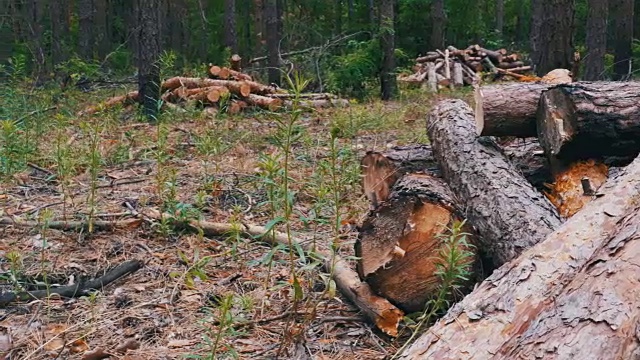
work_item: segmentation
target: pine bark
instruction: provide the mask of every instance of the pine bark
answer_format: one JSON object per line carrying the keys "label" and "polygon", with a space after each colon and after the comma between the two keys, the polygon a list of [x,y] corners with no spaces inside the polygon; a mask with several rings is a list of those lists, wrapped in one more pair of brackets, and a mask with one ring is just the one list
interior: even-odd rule
{"label": "pine bark", "polygon": [[139,100],[142,105],[144,114],[150,121],[155,121],[158,109],[158,101],[160,98],[160,74],[158,61],[160,54],[160,25],[159,21],[161,0],[137,0],[137,14],[139,30],[138,35],[138,86]]}
{"label": "pine bark", "polygon": [[108,27],[108,11],[107,0],[93,0],[93,23],[95,34],[95,47],[98,58],[102,60],[108,54],[110,46],[110,41]]}
{"label": "pine bark", "polygon": [[444,0],[432,0],[431,15],[432,28],[431,37],[431,49],[444,49],[446,18],[444,6]]}
{"label": "pine bark", "polygon": [[558,68],[567,69],[571,69],[574,54],[573,43],[573,34],[574,0],[532,0],[532,6],[531,47],[531,58],[535,66],[535,70],[538,76],[542,76],[550,71]]}
{"label": "pine bark", "polygon": [[226,47],[230,48],[232,53],[237,53],[238,51],[237,41],[236,20],[236,4],[235,0],[224,0],[224,43]]}
{"label": "pine bark", "polygon": [[606,53],[607,41],[608,0],[588,0],[588,9],[586,43],[586,49],[587,53],[584,59],[584,73],[583,80],[590,81],[604,80],[605,69],[604,64],[604,58]]}
{"label": "pine bark", "polygon": [[504,23],[504,0],[496,0],[496,30],[501,37],[503,33]]}
{"label": "pine bark", "polygon": [[92,60],[93,56],[93,47],[94,43],[93,28],[93,13],[94,9],[92,0],[78,0],[78,53],[84,60]]}
{"label": "pine bark", "polygon": [[381,84],[381,100],[389,100],[393,98],[397,90],[395,70],[395,38],[394,31],[394,0],[383,0],[380,5],[380,10],[381,24],[380,29],[381,33],[380,42],[383,56],[380,76]]}
{"label": "pine bark", "polygon": [[463,300],[457,304],[402,354],[400,359],[464,359],[468,360],[538,358],[562,360],[579,359],[636,359],[640,353],[640,341],[637,335],[637,320],[640,316],[640,289],[637,285],[637,270],[640,265],[640,184],[640,159],[636,159],[617,177],[608,181],[599,192],[603,195],[591,202],[540,243],[526,251],[517,259],[495,272]]}
{"label": "pine bark", "polygon": [[633,24],[634,4],[634,0],[611,0],[612,19],[613,25],[615,43],[614,44],[614,53],[613,80],[628,80],[631,74],[632,43],[633,39]]}
{"label": "pine bark", "polygon": [[[640,82],[582,82],[573,84],[559,85],[543,93],[541,98],[537,121],[538,138],[547,155],[551,157],[551,161],[558,160],[564,163],[588,159],[607,160],[612,163],[611,159],[620,159],[623,164],[636,157],[640,151],[640,93]],[[612,165],[620,165],[614,161]]]}
{"label": "pine bark", "polygon": [[68,2],[64,0],[51,0],[50,12],[51,20],[50,18],[51,26],[51,59],[54,66],[62,62],[67,59],[67,55],[65,51],[65,40],[67,37],[69,30],[66,19],[66,6]]}
{"label": "pine bark", "polygon": [[511,84],[498,84],[479,87],[475,89],[475,117],[478,136],[514,136],[523,138],[536,136],[536,114],[540,97],[543,91],[549,89],[552,85],[533,83],[515,83]]}
{"label": "pine bark", "polygon": [[279,85],[280,83],[281,76],[279,64],[279,48],[278,27],[277,4],[277,0],[265,0],[264,9],[265,9],[266,27],[267,56],[268,58],[268,82]]}
{"label": "pine bark", "polygon": [[430,112],[427,122],[427,132],[431,141],[434,156],[440,166],[442,175],[465,209],[466,219],[476,228],[480,238],[479,245],[495,268],[515,258],[522,252],[542,240],[560,225],[561,221],[556,210],[546,198],[529,184],[516,168],[508,162],[498,145],[488,138],[477,138],[473,112],[463,100],[443,100]]}

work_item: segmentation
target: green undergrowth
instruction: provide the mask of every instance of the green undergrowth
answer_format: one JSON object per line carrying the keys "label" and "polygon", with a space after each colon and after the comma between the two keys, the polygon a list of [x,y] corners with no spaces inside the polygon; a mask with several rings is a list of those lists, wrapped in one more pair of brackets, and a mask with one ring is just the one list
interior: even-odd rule
{"label": "green undergrowth", "polygon": [[[123,202],[104,193],[112,175],[140,162],[150,163],[145,191],[139,190],[138,208],[153,207],[175,218],[156,222],[147,236],[171,243],[181,240],[185,231],[175,224],[202,219],[230,222],[236,230],[219,239],[225,243],[225,253],[240,269],[255,268],[265,272],[256,282],[266,292],[287,290],[292,304],[291,316],[285,319],[290,327],[307,324],[311,320],[297,315],[302,311],[316,311],[320,303],[337,295],[336,285],[331,278],[332,269],[322,269],[322,263],[314,252],[342,256],[351,261],[355,233],[344,230],[345,224],[357,224],[368,209],[360,187],[360,159],[366,150],[382,150],[394,145],[426,143],[425,118],[433,98],[416,91],[404,91],[397,101],[385,103],[377,101],[355,102],[348,108],[307,112],[297,108],[279,113],[256,111],[234,116],[221,112],[212,117],[196,106],[188,106],[179,111],[164,110],[152,126],[133,108],[115,107],[92,115],[76,116],[79,110],[130,90],[124,87],[95,89],[86,93],[72,87],[64,90],[52,85],[34,89],[23,77],[15,76],[0,89],[4,94],[0,102],[0,190],[0,217],[11,207],[3,193],[23,184],[25,174],[33,175],[34,169],[45,169],[36,180],[54,189],[61,204],[37,215],[26,213],[23,218],[44,224],[37,229],[44,244],[48,239],[47,224],[60,219],[81,219],[89,224],[78,241],[84,241],[96,231],[94,224],[110,201]],[[233,324],[269,310],[268,298],[255,299],[229,289],[201,318],[202,344],[192,357],[213,359],[237,356],[232,340],[241,334]],[[176,252],[177,261],[186,267],[169,272],[174,289],[192,289],[209,280],[214,262],[204,249]],[[241,235],[242,224],[249,222],[265,226],[268,230],[286,234],[289,242],[271,247],[258,256],[248,257],[248,241]],[[20,288],[22,274],[30,263],[37,264],[44,279],[55,275],[55,267],[42,251],[31,253],[8,253],[7,260],[11,265],[10,281]],[[298,93],[304,92],[307,80],[293,77],[288,85]],[[296,242],[299,233],[312,244],[310,253],[305,252]],[[428,308],[441,313],[448,298],[442,297]],[[285,336],[280,352],[296,339]],[[416,319],[420,324],[430,321],[435,313]],[[445,280],[456,275],[443,266]],[[464,98],[466,92],[453,95]]]}

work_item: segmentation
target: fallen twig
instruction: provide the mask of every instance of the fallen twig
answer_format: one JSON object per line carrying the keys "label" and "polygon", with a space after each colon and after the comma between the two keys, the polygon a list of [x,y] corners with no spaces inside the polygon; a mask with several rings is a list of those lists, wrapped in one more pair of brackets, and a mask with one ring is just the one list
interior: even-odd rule
{"label": "fallen twig", "polygon": [[[244,236],[274,244],[275,243],[298,246],[306,252],[314,254],[323,264],[325,271],[331,273],[338,289],[364,313],[367,318],[374,322],[379,329],[391,336],[397,336],[397,327],[404,314],[401,310],[394,306],[387,300],[375,294],[367,283],[361,281],[357,273],[349,266],[347,262],[338,255],[316,249],[300,240],[286,234],[270,230],[262,226],[243,224],[239,226],[228,223],[218,223],[202,221],[196,221],[182,222],[175,220],[174,226],[181,227],[194,231],[201,231],[204,235],[213,236],[218,236],[239,231]],[[155,210],[149,210],[140,213],[153,220],[174,220],[171,216],[159,212]]]}
{"label": "fallen twig", "polygon": [[[48,222],[26,221],[14,218],[6,217],[2,217],[0,220],[0,227],[16,226],[19,227],[28,227],[33,228],[45,226],[51,229],[63,230],[67,231],[74,230],[81,230],[88,229],[89,225],[89,221],[71,221],[57,220]],[[125,228],[133,226],[140,222],[140,219],[125,219],[127,220],[113,221],[103,221],[99,220],[93,221],[93,225],[94,229],[103,230],[111,230],[117,228]]]}
{"label": "fallen twig", "polygon": [[6,292],[0,295],[0,307],[3,307],[13,302],[20,301],[28,301],[34,299],[42,299],[53,294],[57,294],[63,297],[71,298],[85,295],[91,290],[99,290],[116,280],[132,273],[140,269],[143,265],[142,261],[138,260],[129,260],[120,264],[100,277],[96,279],[84,282],[80,282],[74,285],[58,287],[53,287],[46,290],[26,291],[16,293],[10,292]]}

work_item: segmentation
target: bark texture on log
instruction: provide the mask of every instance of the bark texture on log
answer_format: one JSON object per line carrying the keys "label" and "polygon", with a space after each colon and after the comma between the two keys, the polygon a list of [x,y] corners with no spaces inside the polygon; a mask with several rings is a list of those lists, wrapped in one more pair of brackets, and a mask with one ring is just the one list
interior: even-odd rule
{"label": "bark texture on log", "polygon": [[477,134],[481,136],[504,136],[533,137],[537,136],[536,129],[536,113],[541,93],[550,88],[550,85],[533,83],[512,83],[514,84],[484,86],[475,88],[475,116],[477,128]]}
{"label": "bark texture on log", "polygon": [[545,183],[551,183],[553,180],[548,160],[544,155],[543,150],[536,138],[516,138],[499,144],[503,152],[511,164],[535,187],[539,190],[546,189]]}
{"label": "bark texture on log", "polygon": [[443,175],[453,192],[458,196],[465,207],[465,216],[476,229],[480,237],[479,246],[496,268],[515,258],[523,251],[539,242],[560,225],[561,221],[555,208],[542,194],[535,190],[507,160],[495,142],[488,138],[476,138],[476,132],[472,110],[463,100],[442,100],[430,113],[427,122],[427,131],[432,144],[433,153],[440,166]]}
{"label": "bark texture on log", "polygon": [[640,158],[634,161],[617,177],[608,181],[601,190],[603,195],[590,203],[542,242],[531,248],[488,278],[462,301],[456,305],[401,355],[401,359],[516,359],[523,358],[576,359],[636,359],[640,353],[640,344],[637,325],[640,314],[640,288],[637,284],[640,262]]}
{"label": "bark texture on log", "polygon": [[437,163],[435,162],[430,145],[420,144],[419,145],[397,146],[383,152],[368,151],[361,161],[362,185],[364,192],[370,203],[374,208],[388,199],[392,188],[396,181],[406,174],[421,172],[438,173]]}
{"label": "bark texture on log", "polygon": [[600,159],[613,156],[618,157],[635,158],[640,151],[640,82],[583,82],[558,86],[543,93],[540,105],[537,122],[538,137],[547,155],[562,161],[572,161],[584,159]]}
{"label": "bark texture on log", "polygon": [[[458,221],[462,221],[461,212],[454,207],[452,194],[442,179],[429,174],[407,174],[395,184],[388,200],[369,214],[363,223],[355,249],[356,256],[360,258],[358,265],[358,271],[361,278],[366,280],[373,290],[407,313],[422,311],[428,300],[434,296],[439,288],[440,280],[436,273],[444,241],[441,236],[446,236],[447,228]],[[467,265],[471,267],[477,259],[471,259]],[[468,242],[473,243],[473,239],[467,238]]]}

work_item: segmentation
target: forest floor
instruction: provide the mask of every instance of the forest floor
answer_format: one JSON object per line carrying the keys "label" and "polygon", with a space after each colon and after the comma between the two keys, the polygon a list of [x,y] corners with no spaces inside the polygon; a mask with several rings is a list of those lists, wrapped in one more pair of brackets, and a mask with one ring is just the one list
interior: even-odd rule
{"label": "forest floor", "polygon": [[[145,266],[94,293],[74,298],[52,297],[0,305],[0,353],[11,359],[98,359],[100,351],[112,354],[112,359],[246,358],[255,359],[382,359],[394,353],[411,332],[405,328],[397,339],[384,335],[360,316],[357,308],[337,292],[318,261],[281,246],[276,247],[231,233],[226,236],[208,237],[144,215],[162,210],[184,220],[196,219],[236,224],[275,225],[278,231],[285,231],[287,221],[294,235],[328,251],[334,243],[342,257],[352,257],[356,226],[369,210],[360,186],[359,158],[368,150],[380,150],[393,145],[427,142],[424,122],[430,99],[416,94],[391,103],[373,102],[304,114],[295,120],[290,113],[273,114],[262,112],[211,117],[194,108],[160,115],[159,126],[145,122],[131,109],[114,109],[92,116],[76,117],[75,112],[125,89],[98,89],[90,92],[37,90],[12,87],[0,101],[0,119],[8,119],[0,130],[0,234],[0,285],[3,292],[71,284],[98,276],[126,260],[140,259]],[[57,221],[95,223],[94,229],[58,230],[52,225]]]}

